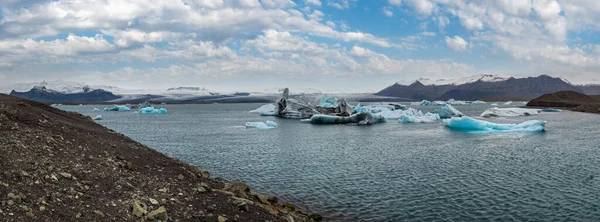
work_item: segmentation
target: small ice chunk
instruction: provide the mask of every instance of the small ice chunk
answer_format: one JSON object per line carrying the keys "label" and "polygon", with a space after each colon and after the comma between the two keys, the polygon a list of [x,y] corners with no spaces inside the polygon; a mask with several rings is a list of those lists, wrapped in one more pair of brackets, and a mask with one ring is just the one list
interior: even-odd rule
{"label": "small ice chunk", "polygon": [[518,124],[501,124],[480,120],[475,119],[470,117],[465,116],[463,117],[455,117],[448,119],[443,120],[444,124],[451,129],[464,132],[481,133],[504,132],[543,132],[545,129],[546,121],[532,120],[528,121]]}
{"label": "small ice chunk", "polygon": [[254,110],[248,111],[251,113],[258,113],[262,116],[276,116],[277,114],[277,106],[276,106],[273,104],[266,104]]}
{"label": "small ice chunk", "polygon": [[464,115],[464,114],[455,108],[451,105],[449,104],[447,104],[440,109],[442,110],[435,110],[431,112],[437,114],[442,118],[460,117]]}
{"label": "small ice chunk", "polygon": [[[466,105],[468,104],[464,101],[459,101],[452,99],[451,99],[446,102],[447,104],[456,105]],[[443,104],[439,104],[441,105],[445,105],[445,103]]]}
{"label": "small ice chunk", "polygon": [[489,105],[491,106],[498,106],[498,103],[493,103],[491,104]]}
{"label": "small ice chunk", "polygon": [[92,118],[94,120],[102,120],[103,118],[103,116],[102,115],[98,115]]}
{"label": "small ice chunk", "polygon": [[504,105],[512,105],[513,102],[511,101],[507,101],[509,102],[505,102]]}
{"label": "small ice chunk", "polygon": [[247,122],[246,124],[246,128],[267,129],[270,129],[277,128],[277,123],[268,120],[264,122]]}
{"label": "small ice chunk", "polygon": [[167,114],[167,110],[164,108],[156,109],[153,107],[147,107],[139,109],[139,114]]}
{"label": "small ice chunk", "polygon": [[551,108],[545,108],[540,111],[542,112],[562,112],[562,111],[561,109]]}
{"label": "small ice chunk", "polygon": [[101,111],[97,108],[95,108],[94,107],[93,112],[99,112]]}
{"label": "small ice chunk", "polygon": [[481,116],[486,118],[495,117],[510,117],[523,116],[527,116],[539,114],[541,110],[537,109],[512,108],[499,108],[495,107],[487,110],[482,113]]}
{"label": "small ice chunk", "polygon": [[486,104],[486,102],[478,100],[474,101],[470,103],[476,105],[481,104]]}
{"label": "small ice chunk", "polygon": [[124,105],[115,105],[114,107],[110,108],[104,108],[104,111],[130,111],[132,110],[128,107]]}

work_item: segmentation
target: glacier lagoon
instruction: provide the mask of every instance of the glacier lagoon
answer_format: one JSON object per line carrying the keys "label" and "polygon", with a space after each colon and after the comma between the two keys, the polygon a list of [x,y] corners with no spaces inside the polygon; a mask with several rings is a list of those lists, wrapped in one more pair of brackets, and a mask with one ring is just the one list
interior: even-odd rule
{"label": "glacier lagoon", "polygon": [[[537,221],[560,220],[575,220],[594,221],[600,218],[600,139],[597,135],[600,124],[600,116],[575,112],[545,113],[533,116],[503,117],[486,120],[498,123],[518,123],[535,119],[549,122],[544,133],[468,134],[447,129],[441,121],[425,124],[402,124],[395,121],[367,126],[325,125],[304,124],[298,121],[248,113],[264,104],[207,104],[203,105],[160,105],[170,111],[165,115],[141,115],[130,112],[102,112],[104,120],[98,122],[162,152],[194,164],[218,177],[242,180],[258,191],[276,196],[339,221],[409,221],[452,220],[471,221],[492,220],[532,220]],[[278,122],[278,128],[269,130],[246,129],[245,122],[263,122],[267,120]],[[491,105],[454,106],[466,115],[477,117]],[[95,106],[62,106],[58,108],[93,116],[99,114],[92,111]],[[440,107],[408,106],[427,112]]]}

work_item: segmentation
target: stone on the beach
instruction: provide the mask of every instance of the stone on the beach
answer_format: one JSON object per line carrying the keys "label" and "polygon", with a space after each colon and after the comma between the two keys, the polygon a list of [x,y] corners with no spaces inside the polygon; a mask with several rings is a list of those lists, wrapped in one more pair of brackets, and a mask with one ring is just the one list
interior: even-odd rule
{"label": "stone on the beach", "polygon": [[218,218],[218,222],[226,222],[227,220],[227,218],[223,216],[219,215]]}
{"label": "stone on the beach", "polygon": [[260,194],[256,194],[254,195],[259,202],[263,204],[267,204],[268,206],[269,202],[266,197],[265,195]]}
{"label": "stone on the beach", "polygon": [[140,218],[144,216],[147,212],[147,208],[145,204],[138,202],[140,201],[135,200],[133,203],[132,209],[132,213],[137,217]]}
{"label": "stone on the beach", "polygon": [[158,220],[163,221],[167,221],[168,217],[167,212],[164,206],[162,206],[157,209],[152,211],[149,213],[148,214],[146,218],[147,219],[151,221]]}
{"label": "stone on the beach", "polygon": [[250,188],[245,184],[240,182],[236,182],[227,188],[226,191],[230,191],[230,192],[234,193],[235,196],[241,198],[248,199],[248,193],[250,192]]}

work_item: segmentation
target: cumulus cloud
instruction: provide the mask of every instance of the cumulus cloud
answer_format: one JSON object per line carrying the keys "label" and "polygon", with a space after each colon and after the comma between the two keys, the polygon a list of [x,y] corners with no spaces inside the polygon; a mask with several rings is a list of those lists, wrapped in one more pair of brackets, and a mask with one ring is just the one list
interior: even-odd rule
{"label": "cumulus cloud", "polygon": [[393,15],[393,13],[389,8],[385,7],[381,9],[383,10],[382,11],[384,15],[388,17],[392,17]]}
{"label": "cumulus cloud", "polygon": [[306,5],[307,4],[310,4],[316,6],[321,6],[322,4],[320,0],[305,0]]}
{"label": "cumulus cloud", "polygon": [[465,51],[467,48],[468,42],[459,36],[450,37],[446,36],[445,39],[446,44],[449,49],[456,51]]}

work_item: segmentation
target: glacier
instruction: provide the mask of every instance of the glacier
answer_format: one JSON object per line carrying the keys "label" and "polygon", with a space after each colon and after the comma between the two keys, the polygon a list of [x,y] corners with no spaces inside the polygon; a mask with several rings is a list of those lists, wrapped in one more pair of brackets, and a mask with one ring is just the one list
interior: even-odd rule
{"label": "glacier", "polygon": [[254,110],[248,111],[251,113],[258,113],[262,116],[276,116],[277,114],[277,107],[273,104],[266,104]]}
{"label": "glacier", "polygon": [[268,120],[264,122],[247,122],[246,124],[246,128],[267,129],[270,129],[277,128],[277,123]]}
{"label": "glacier", "polygon": [[114,107],[110,108],[104,108],[104,111],[130,111],[132,110],[128,107],[124,105],[115,105]]}
{"label": "glacier", "polygon": [[499,108],[495,107],[487,110],[482,113],[481,116],[482,117],[488,118],[493,117],[510,117],[523,116],[527,116],[539,114],[542,111],[538,109],[512,108]]}
{"label": "glacier", "polygon": [[139,114],[167,114],[167,110],[164,108],[157,109],[151,106],[150,107],[146,107],[139,109]]}
{"label": "glacier", "polygon": [[449,128],[455,130],[464,132],[477,133],[507,132],[541,132],[545,131],[546,121],[532,120],[517,124],[501,124],[480,120],[475,119],[470,117],[465,116],[463,117],[454,117],[450,119],[443,120],[444,124]]}
{"label": "glacier", "polygon": [[323,114],[314,115],[309,119],[302,120],[302,122],[314,124],[351,124],[353,123],[361,125],[369,125],[378,123],[382,123],[386,122],[385,117],[377,114],[372,114],[368,112],[362,112],[355,114],[348,117],[340,116],[323,115]]}

